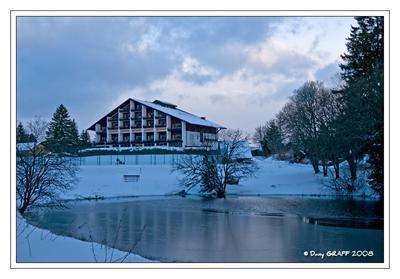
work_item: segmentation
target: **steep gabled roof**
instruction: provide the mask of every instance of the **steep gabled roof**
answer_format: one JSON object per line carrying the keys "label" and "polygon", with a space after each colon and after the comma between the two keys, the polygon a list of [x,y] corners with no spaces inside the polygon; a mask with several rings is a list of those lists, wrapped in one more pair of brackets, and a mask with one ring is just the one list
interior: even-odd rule
{"label": "steep gabled roof", "polygon": [[102,118],[94,124],[87,129],[90,130],[95,130],[95,124],[99,122],[106,121],[106,117],[117,112],[119,107],[123,106],[131,100],[154,109],[162,112],[191,124],[223,129],[227,129],[225,127],[214,122],[207,120],[195,115],[179,109],[160,105],[161,101],[156,103],[130,98],[116,108]]}

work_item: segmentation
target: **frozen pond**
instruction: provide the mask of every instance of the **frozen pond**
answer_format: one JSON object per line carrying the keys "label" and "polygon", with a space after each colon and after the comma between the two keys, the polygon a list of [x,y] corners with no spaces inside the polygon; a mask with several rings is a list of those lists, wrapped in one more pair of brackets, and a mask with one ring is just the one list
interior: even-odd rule
{"label": "frozen pond", "polygon": [[[67,208],[53,209],[37,209],[26,214],[27,220],[33,225],[47,229],[56,234],[68,236],[88,241],[93,240],[124,251],[131,251],[142,256],[164,262],[383,262],[383,248],[384,242],[382,213],[379,204],[371,201],[323,199],[299,197],[238,197],[232,196],[225,199],[211,200],[175,197],[160,199],[137,199],[108,202],[80,202],[68,203]],[[329,251],[350,251],[350,255],[332,256]],[[310,256],[314,252],[319,255]]]}

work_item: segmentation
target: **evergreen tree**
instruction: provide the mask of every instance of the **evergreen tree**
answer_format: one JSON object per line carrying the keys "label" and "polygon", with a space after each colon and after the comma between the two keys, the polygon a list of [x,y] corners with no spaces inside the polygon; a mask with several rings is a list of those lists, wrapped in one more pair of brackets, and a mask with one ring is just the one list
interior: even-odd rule
{"label": "evergreen tree", "polygon": [[27,135],[24,128],[22,123],[20,121],[17,126],[16,135],[16,142],[18,143],[25,142],[26,140]]}
{"label": "evergreen tree", "polygon": [[80,145],[82,148],[86,148],[90,146],[91,145],[90,141],[90,137],[88,132],[86,130],[82,130],[81,134],[80,135]]}
{"label": "evergreen tree", "polygon": [[270,149],[271,154],[279,154],[282,150],[283,146],[282,141],[283,141],[283,137],[281,132],[276,122],[276,120],[273,120],[269,121],[267,126],[266,128],[265,139],[268,149],[269,151]]}
{"label": "evergreen tree", "polygon": [[75,121],[71,119],[69,114],[65,106],[61,104],[56,110],[49,125],[48,129],[46,133],[46,143],[49,149],[53,152],[59,153],[60,152],[75,152],[77,149],[79,144],[79,140],[77,127]]}
{"label": "evergreen tree", "polygon": [[33,134],[28,134],[25,129],[22,123],[23,122],[19,122],[17,126],[16,137],[16,141],[17,143],[34,142],[36,141],[36,139]]}
{"label": "evergreen tree", "polygon": [[253,138],[254,141],[260,144],[261,149],[264,156],[268,156],[272,153],[271,152],[268,148],[268,145],[266,137],[266,132],[268,124],[267,122],[265,125],[263,125],[256,127],[255,132]]}
{"label": "evergreen tree", "polygon": [[80,139],[76,122],[74,118],[71,122],[71,126],[69,132],[69,136],[71,144],[71,149],[75,149],[79,147],[80,145]]}
{"label": "evergreen tree", "polygon": [[374,189],[382,189],[381,193],[383,193],[383,150],[384,86],[384,78],[383,74],[384,58],[384,21],[383,17],[356,17],[357,22],[357,26],[352,27],[350,36],[347,43],[347,52],[341,56],[344,62],[340,66],[342,71],[341,75],[345,83],[344,87],[339,90],[344,109],[340,121],[341,125],[338,128],[344,144],[348,149],[347,158],[353,181],[357,178],[356,170],[358,161],[365,152],[370,155],[370,163],[372,167],[372,173],[371,178],[373,179]]}

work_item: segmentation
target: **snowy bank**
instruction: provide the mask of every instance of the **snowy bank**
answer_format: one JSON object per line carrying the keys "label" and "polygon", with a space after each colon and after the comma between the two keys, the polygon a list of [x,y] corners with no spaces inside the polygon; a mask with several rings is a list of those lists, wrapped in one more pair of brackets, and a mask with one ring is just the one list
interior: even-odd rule
{"label": "snowy bank", "polygon": [[29,224],[19,215],[17,215],[17,233],[16,246],[17,262],[51,262],[55,263],[68,262],[81,262],[79,263],[95,262],[153,262],[138,255],[111,248],[95,243],[87,242],[68,237],[55,235],[46,230],[35,227]]}
{"label": "snowy bank", "polygon": [[[72,191],[65,193],[62,197],[63,199],[125,197],[130,196],[169,195],[178,193],[184,189],[179,183],[179,178],[180,174],[176,172],[171,172],[172,165],[117,165],[97,166],[93,166],[81,166],[80,170],[78,174],[79,181]],[[256,160],[259,167],[257,174],[253,177],[241,180],[238,185],[229,185],[227,188],[227,194],[249,195],[310,195],[335,194],[331,191],[324,189],[324,183],[327,179],[322,176],[322,174],[315,175],[312,169],[309,165],[297,164],[291,164],[285,161],[279,161],[271,158],[263,159],[257,158]],[[126,182],[123,175],[136,175],[139,177],[137,182]],[[198,189],[191,189],[190,194],[198,194]]]}
{"label": "snowy bank", "polygon": [[[81,166],[80,170],[77,175],[79,180],[78,184],[70,191],[62,195],[61,198],[65,199],[88,198],[104,198],[117,197],[136,196],[159,195],[167,195],[175,193],[183,189],[179,186],[178,177],[179,173],[171,173],[171,165],[109,165],[107,166]],[[138,175],[138,181],[130,181],[126,182],[123,175]]]}
{"label": "snowy bank", "polygon": [[238,185],[232,185],[228,186],[228,194],[249,195],[313,195],[332,194],[324,189],[324,182],[327,179],[320,175],[314,174],[310,165],[298,164],[290,164],[289,162],[276,160],[270,157],[271,158],[264,159],[258,158],[257,162],[259,169],[254,177],[242,180]]}

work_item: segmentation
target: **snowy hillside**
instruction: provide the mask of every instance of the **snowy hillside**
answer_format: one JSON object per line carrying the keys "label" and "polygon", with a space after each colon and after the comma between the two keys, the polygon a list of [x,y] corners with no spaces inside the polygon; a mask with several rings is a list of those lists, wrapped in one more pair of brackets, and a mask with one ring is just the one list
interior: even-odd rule
{"label": "snowy hillside", "polygon": [[[179,173],[175,172],[171,173],[171,165],[109,165],[107,166],[82,166],[78,174],[79,182],[73,190],[63,195],[62,198],[67,199],[95,197],[113,197],[174,194],[184,189],[179,183]],[[279,161],[269,158],[267,159],[255,159],[260,169],[255,176],[239,182],[239,185],[229,185],[227,189],[227,194],[255,195],[262,194],[279,195],[283,194],[294,195],[312,195],[329,194],[323,187],[324,178],[320,175],[315,175],[309,165],[297,164],[290,164],[285,161]],[[123,175],[139,175],[139,180],[136,182],[124,182]],[[197,194],[197,190],[193,189],[190,193]]]}

